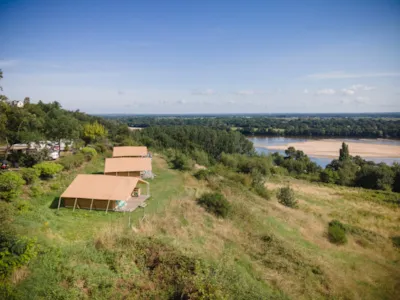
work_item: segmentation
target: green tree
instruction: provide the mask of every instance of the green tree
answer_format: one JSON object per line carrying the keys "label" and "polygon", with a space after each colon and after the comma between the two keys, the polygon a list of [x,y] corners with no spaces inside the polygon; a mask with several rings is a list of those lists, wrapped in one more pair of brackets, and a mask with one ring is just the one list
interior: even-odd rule
{"label": "green tree", "polygon": [[347,144],[343,142],[342,145],[342,147],[339,152],[339,161],[345,161],[349,159],[350,158],[349,149]]}
{"label": "green tree", "polygon": [[325,183],[335,183],[339,180],[339,176],[337,172],[331,169],[328,168],[324,170],[320,173],[320,180]]}
{"label": "green tree", "polygon": [[289,147],[285,150],[285,154],[289,157],[292,158],[296,157],[296,149],[293,147]]}
{"label": "green tree", "polygon": [[7,200],[5,201],[10,201],[14,199],[21,193],[22,189],[22,187],[25,183],[25,182],[21,176],[21,175],[15,172],[10,171],[8,172],[4,172],[0,174],[0,199]]}
{"label": "green tree", "polygon": [[338,176],[338,181],[337,179],[336,184],[342,185],[345,186],[354,186],[356,178],[356,174],[359,168],[356,164],[349,160],[344,161],[340,162],[340,166],[337,172]]}
{"label": "green tree", "polygon": [[102,125],[96,121],[93,123],[84,124],[82,138],[84,139],[87,144],[92,143],[98,140],[107,136],[107,129]]}
{"label": "green tree", "polygon": [[182,170],[185,171],[193,169],[194,165],[194,161],[184,154],[177,152],[173,158],[172,157],[171,163],[174,169]]}
{"label": "green tree", "polygon": [[59,109],[53,109],[48,115],[48,120],[46,124],[46,134],[48,138],[58,141],[59,145],[59,155],[61,151],[61,143],[62,139],[67,140],[73,140],[79,137],[80,127],[79,121],[74,118],[72,118],[66,114],[63,110]]}
{"label": "green tree", "polygon": [[361,168],[357,173],[356,177],[357,176],[355,184],[362,187],[372,189],[387,190],[391,190],[395,179],[395,174],[391,167],[385,164],[372,165],[364,164]]}

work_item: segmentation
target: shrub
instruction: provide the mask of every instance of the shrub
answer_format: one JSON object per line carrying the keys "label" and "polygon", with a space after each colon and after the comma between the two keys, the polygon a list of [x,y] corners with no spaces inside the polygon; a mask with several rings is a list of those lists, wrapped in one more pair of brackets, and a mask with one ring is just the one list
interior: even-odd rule
{"label": "shrub", "polygon": [[62,171],[63,167],[63,166],[57,163],[49,162],[41,162],[43,163],[36,164],[33,168],[37,170],[42,178],[48,178],[52,177],[56,174]]}
{"label": "shrub", "polygon": [[61,187],[60,183],[56,182],[50,185],[50,187],[51,190],[57,190],[61,188]]}
{"label": "shrub", "polygon": [[105,153],[108,149],[106,145],[102,143],[98,143],[94,145],[95,150],[99,153]]}
{"label": "shrub", "polygon": [[278,194],[277,193],[278,202],[281,203],[281,204],[291,208],[295,208],[298,207],[298,203],[296,199],[295,198],[295,194],[293,190],[293,189],[288,186],[287,186],[279,189]]}
{"label": "shrub", "polygon": [[320,174],[320,181],[324,182],[325,183],[334,183],[338,181],[339,180],[339,176],[337,172],[333,170],[329,169],[324,169]]}
{"label": "shrub", "polygon": [[254,187],[253,189],[255,193],[256,193],[261,197],[267,200],[270,200],[271,196],[271,194],[269,190],[264,186],[260,184],[259,184],[255,186]]}
{"label": "shrub", "polygon": [[39,176],[40,174],[38,170],[33,168],[22,168],[21,170],[20,168],[20,173],[23,179],[25,180],[26,184],[31,184],[35,182],[39,179]]}
{"label": "shrub", "polygon": [[25,182],[22,177],[21,174],[15,172],[9,171],[8,172],[4,172],[0,174],[0,199],[7,200],[5,201],[10,201],[16,198],[21,192],[22,191],[22,187],[25,183]]}
{"label": "shrub", "polygon": [[0,232],[0,243],[1,247],[0,252],[0,256],[2,259],[0,266],[0,279],[4,279],[8,277],[14,270],[28,263],[31,259],[35,257],[37,253],[36,250],[36,241],[25,237],[18,237],[10,233]]}
{"label": "shrub", "polygon": [[252,185],[252,179],[250,175],[248,174],[238,173],[235,171],[226,170],[226,172],[224,173],[220,173],[220,174],[229,179],[236,182],[241,184],[247,187],[251,187]]}
{"label": "shrub", "polygon": [[69,170],[74,169],[80,166],[84,163],[85,159],[85,157],[83,153],[76,153],[78,154],[66,156],[61,159],[60,158],[59,164],[61,164],[64,168],[65,170]]}
{"label": "shrub", "polygon": [[93,148],[89,147],[85,147],[81,149],[81,151],[83,154],[86,160],[89,161],[94,157],[97,155],[97,151]]}
{"label": "shrub", "polygon": [[21,213],[25,212],[33,210],[32,209],[32,205],[30,201],[28,200],[18,200],[16,201],[15,202],[15,206],[17,210]]}
{"label": "shrub", "polygon": [[213,172],[208,169],[201,169],[197,171],[194,175],[195,178],[199,180],[207,180],[210,176],[214,174]]}
{"label": "shrub", "polygon": [[188,157],[184,154],[180,153],[177,153],[173,158],[171,161],[171,163],[174,169],[183,170],[190,170],[193,168],[194,164],[194,162]]}
{"label": "shrub", "polygon": [[37,185],[32,185],[29,193],[31,197],[38,197],[42,195],[43,195],[44,191],[41,185],[39,184],[35,184]]}
{"label": "shrub", "polygon": [[207,153],[201,150],[197,149],[193,151],[192,154],[193,159],[200,165],[207,166],[210,164],[209,157]]}
{"label": "shrub", "polygon": [[232,155],[226,154],[227,153],[222,153],[220,159],[221,163],[226,166],[234,170],[236,170],[238,165],[238,159]]}
{"label": "shrub", "polygon": [[392,237],[391,238],[392,242],[394,247],[399,248],[400,248],[400,236],[394,236]]}
{"label": "shrub", "polygon": [[8,157],[8,160],[14,163],[17,163],[19,166],[30,167],[47,159],[49,155],[49,150],[47,149],[42,149],[44,150],[22,153],[24,152],[15,151],[11,152]]}
{"label": "shrub", "polygon": [[230,204],[224,196],[220,193],[204,193],[198,200],[197,198],[197,203],[201,206],[205,208],[208,212],[215,214],[217,216],[225,218],[229,213],[231,209],[231,205]]}
{"label": "shrub", "polygon": [[328,237],[330,242],[338,245],[345,244],[347,243],[346,230],[345,226],[340,221],[336,220],[333,220],[329,223],[328,228]]}

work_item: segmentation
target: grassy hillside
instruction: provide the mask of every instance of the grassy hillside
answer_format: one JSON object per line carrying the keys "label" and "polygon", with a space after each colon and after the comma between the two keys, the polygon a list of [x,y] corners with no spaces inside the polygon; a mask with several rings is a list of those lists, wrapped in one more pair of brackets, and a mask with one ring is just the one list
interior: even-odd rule
{"label": "grassy hillside", "polygon": [[[20,202],[20,212],[15,221],[21,234],[38,237],[40,248],[38,257],[27,266],[15,272],[12,279],[17,299],[186,299],[190,298],[217,299],[320,299],[324,298],[365,299],[395,299],[400,286],[400,251],[392,246],[391,237],[400,234],[400,208],[386,199],[394,195],[358,189],[313,184],[286,177],[275,177],[267,183],[268,188],[274,190],[290,182],[299,201],[299,209],[290,209],[279,204],[274,196],[269,200],[262,199],[239,184],[220,176],[214,176],[205,181],[195,179],[191,174],[170,170],[163,159],[156,155],[153,160],[154,173],[158,175],[151,183],[152,196],[145,209],[139,209],[130,214],[64,209],[56,211],[54,202],[75,175],[66,173],[58,180],[50,183],[47,195]],[[232,204],[232,210],[227,219],[217,218],[196,204],[196,199],[205,191],[220,190]],[[328,222],[336,218],[350,228],[347,245],[338,246],[331,244],[326,237]],[[76,172],[95,173],[103,170],[102,159],[94,160]]]}

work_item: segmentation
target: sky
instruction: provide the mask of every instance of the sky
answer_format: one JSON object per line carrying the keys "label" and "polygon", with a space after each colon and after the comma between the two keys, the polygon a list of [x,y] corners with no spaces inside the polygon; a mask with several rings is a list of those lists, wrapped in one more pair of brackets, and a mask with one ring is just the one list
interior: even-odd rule
{"label": "sky", "polygon": [[92,113],[158,114],[209,113],[384,112],[400,112],[400,0],[276,0],[210,0],[194,1],[174,0],[94,1],[0,0],[0,67],[3,71],[4,78],[0,83],[6,96],[12,100],[21,100],[28,95],[33,103],[41,100],[45,102],[58,101],[64,108]]}

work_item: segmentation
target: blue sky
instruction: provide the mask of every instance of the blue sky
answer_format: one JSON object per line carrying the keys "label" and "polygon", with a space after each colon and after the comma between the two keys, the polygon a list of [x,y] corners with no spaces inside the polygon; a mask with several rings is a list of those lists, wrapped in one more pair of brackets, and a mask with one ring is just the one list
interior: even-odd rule
{"label": "blue sky", "polygon": [[4,71],[3,92],[11,99],[22,99],[29,95],[33,102],[40,100],[47,102],[57,100],[67,109],[77,109],[91,113],[174,113],[349,112],[400,111],[400,2],[396,0],[274,1],[260,0],[146,1],[44,1],[0,0],[0,67]]}

